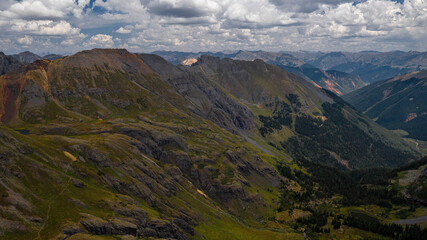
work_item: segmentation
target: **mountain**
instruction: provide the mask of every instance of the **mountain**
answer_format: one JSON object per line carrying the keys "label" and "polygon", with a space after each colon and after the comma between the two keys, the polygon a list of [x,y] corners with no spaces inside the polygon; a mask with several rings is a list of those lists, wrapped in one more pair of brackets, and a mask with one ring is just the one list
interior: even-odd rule
{"label": "mountain", "polygon": [[273,64],[293,73],[305,79],[319,87],[322,87],[332,91],[337,94],[341,95],[362,87],[366,85],[358,76],[338,71],[325,71],[306,63],[300,59],[288,54],[280,52],[252,51],[240,51],[233,53],[226,54],[221,52],[215,53],[210,52],[196,53],[172,52],[163,51],[153,53],[160,55],[173,64],[177,64],[188,59],[193,59],[202,55],[206,55],[224,58],[229,58],[241,60],[252,61],[258,59],[260,59],[268,63]]}
{"label": "mountain", "polygon": [[[346,207],[376,204],[381,211],[391,206],[395,209],[408,208],[411,203],[378,177],[391,174],[386,170],[363,170],[369,167],[396,167],[420,156],[399,137],[378,125],[328,90],[321,89],[293,74],[261,60],[246,61],[202,55],[193,66],[174,65],[159,56],[151,54],[133,54],[123,49],[93,49],[55,60],[38,60],[21,70],[0,76],[0,226],[2,239],[118,239],[153,238],[181,239],[298,239],[313,238],[330,231],[332,235],[341,233],[331,227],[332,218],[346,218],[345,230],[360,238],[388,236],[381,232],[366,232],[351,224],[354,216],[344,211]],[[425,234],[416,228],[396,230],[398,234]],[[332,208],[326,211],[322,210],[326,204]],[[393,213],[387,217],[396,219]]]}
{"label": "mountain", "polygon": [[233,58],[234,56],[242,51],[226,53],[228,52],[199,52],[197,53],[189,52],[169,51],[155,51],[151,53],[160,56],[166,60],[174,65],[180,64],[184,60],[192,58],[196,59],[202,55],[206,55],[223,58]]}
{"label": "mountain", "polygon": [[25,51],[18,54],[12,55],[15,58],[20,62],[24,64],[27,64],[32,63],[37,60],[45,59],[52,60],[56,60],[62,58],[63,56],[56,54],[49,54],[42,57],[29,51]]}
{"label": "mountain", "polygon": [[331,52],[327,53],[317,52],[286,52],[300,58],[308,63],[325,70],[336,70],[360,76],[363,81],[370,83],[390,78],[394,76],[427,69],[427,52],[416,52],[412,51],[406,52],[399,51],[389,52],[383,52],[366,51],[362,52]]}
{"label": "mountain", "polygon": [[34,61],[42,59],[41,57],[29,51],[25,51],[18,54],[12,55],[14,57],[20,62],[26,64],[34,62]]}
{"label": "mountain", "polygon": [[244,52],[242,51],[233,58],[251,61],[257,59],[261,59],[269,63],[276,65],[301,77],[313,83],[319,87],[325,88],[339,95],[341,95],[362,87],[366,85],[358,76],[338,71],[327,71],[314,67],[313,65],[307,64],[303,61],[291,55],[284,53],[275,53],[259,51],[257,52]]}
{"label": "mountain", "polygon": [[2,52],[0,52],[0,75],[19,69],[22,65],[19,61],[14,58],[14,57],[6,55]]}
{"label": "mountain", "polygon": [[389,79],[377,82],[344,96],[344,99],[371,118],[376,120],[376,122],[389,129],[402,129],[408,132],[408,137],[414,138],[422,140],[427,140],[427,75],[427,71],[421,71],[399,76]]}
{"label": "mountain", "polygon": [[365,82],[363,82],[359,76],[350,74],[343,72],[333,70],[329,70],[325,71],[308,64],[305,64],[298,67],[290,67],[279,64],[276,64],[284,69],[293,73],[311,82],[315,85],[319,87],[327,89],[333,92],[338,95],[342,95],[350,92],[360,88],[367,85]]}
{"label": "mountain", "polygon": [[50,54],[43,56],[42,59],[55,60],[59,59],[63,57],[62,55],[54,54]]}

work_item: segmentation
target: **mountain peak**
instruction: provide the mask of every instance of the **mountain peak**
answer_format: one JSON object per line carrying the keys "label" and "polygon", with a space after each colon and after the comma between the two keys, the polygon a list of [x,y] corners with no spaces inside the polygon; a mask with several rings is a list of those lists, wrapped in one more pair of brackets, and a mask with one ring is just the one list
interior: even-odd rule
{"label": "mountain peak", "polygon": [[13,57],[15,57],[19,61],[23,63],[31,63],[37,60],[41,59],[41,57],[36,54],[29,51],[25,51],[18,54],[13,55]]}
{"label": "mountain peak", "polygon": [[134,73],[147,73],[151,71],[147,65],[133,53],[131,53],[125,49],[108,49],[94,48],[96,49],[82,51],[75,54],[71,56],[61,59],[60,62],[65,65],[80,67],[85,68],[93,68],[97,67],[113,69],[119,70],[123,70]]}

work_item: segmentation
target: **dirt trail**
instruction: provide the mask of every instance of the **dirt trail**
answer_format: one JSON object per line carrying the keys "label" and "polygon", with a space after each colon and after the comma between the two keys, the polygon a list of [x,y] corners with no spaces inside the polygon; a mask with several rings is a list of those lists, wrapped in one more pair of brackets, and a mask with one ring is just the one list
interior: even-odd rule
{"label": "dirt trail", "polygon": [[[59,193],[49,202],[48,207],[48,208],[45,219],[42,226],[41,226],[39,230],[36,238],[33,239],[35,240],[41,240],[41,233],[45,227],[49,219],[50,215],[51,207],[54,202],[63,194],[68,187],[72,179],[72,177],[69,177],[63,188],[60,193]],[[65,170],[65,174],[67,173],[70,167],[70,165],[67,166],[69,167]]]}

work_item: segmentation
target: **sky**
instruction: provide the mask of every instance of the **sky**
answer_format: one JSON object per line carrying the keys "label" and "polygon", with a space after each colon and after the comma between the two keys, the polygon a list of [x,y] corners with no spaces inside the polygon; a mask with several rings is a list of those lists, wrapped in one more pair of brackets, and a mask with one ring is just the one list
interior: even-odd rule
{"label": "sky", "polygon": [[366,50],[387,51],[401,50],[427,51],[427,0],[279,0],[0,0],[0,50],[8,54],[30,51],[40,54],[54,53],[69,54],[85,49],[100,48],[125,48],[132,52],[149,52],[160,50],[197,52],[202,51],[225,51],[248,50],[283,51],[362,51]]}

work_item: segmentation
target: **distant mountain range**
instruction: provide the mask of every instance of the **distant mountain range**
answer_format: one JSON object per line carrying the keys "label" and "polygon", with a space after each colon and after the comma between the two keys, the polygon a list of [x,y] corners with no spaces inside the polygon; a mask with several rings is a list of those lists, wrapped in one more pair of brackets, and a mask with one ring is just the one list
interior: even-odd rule
{"label": "distant mountain range", "polygon": [[363,81],[370,83],[390,78],[394,76],[427,69],[427,52],[417,52],[413,51],[405,52],[401,51],[385,52],[378,52],[370,51],[351,53],[353,52],[331,52],[327,53],[319,52],[309,52],[301,51],[299,52],[286,52],[292,55],[303,60],[308,63],[325,70],[336,70],[360,76]]}
{"label": "distant mountain range", "polygon": [[408,132],[408,137],[414,138],[427,141],[427,71],[421,71],[395,77],[387,80],[379,81],[362,88],[343,96],[348,102],[383,126],[389,129],[402,129]]}
{"label": "distant mountain range", "polygon": [[22,52],[18,54],[10,55],[6,55],[2,52],[0,52],[0,75],[5,74],[18,69],[26,65],[34,62],[34,61],[42,59],[55,60],[62,58],[63,56],[55,54],[49,54],[42,57],[38,55],[28,51],[24,52]]}
{"label": "distant mountain range", "polygon": [[[417,52],[413,51],[405,52],[401,51],[385,52],[368,51],[356,52],[321,52],[299,51],[272,52],[258,51],[240,51],[232,53],[214,52],[203,52],[195,53],[177,52],[159,51],[154,53],[159,55],[174,64],[178,64],[187,58],[195,58],[204,54],[223,58],[226,57],[235,59],[250,60],[254,58],[258,58],[270,63],[278,65],[289,70],[293,70],[289,68],[301,68],[294,71],[302,73],[310,72],[314,68],[318,68],[314,71],[322,70],[326,73],[329,69],[350,74],[352,83],[349,85],[345,83],[350,78],[345,78],[344,82],[322,74],[309,78],[321,86],[327,88],[336,93],[340,91],[344,94],[350,91],[364,86],[364,83],[369,83],[390,78],[394,76],[427,69],[427,52]],[[330,83],[322,83],[327,80]],[[360,77],[361,81],[355,78]],[[352,87],[353,82],[356,86]]]}
{"label": "distant mountain range", "polygon": [[19,61],[23,63],[31,63],[37,60],[43,59],[54,60],[58,59],[63,57],[63,56],[55,54],[49,54],[42,57],[29,51],[24,51],[26,52],[20,52],[22,53],[11,55],[14,57]]}

